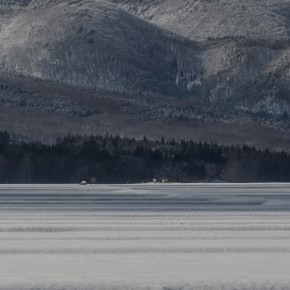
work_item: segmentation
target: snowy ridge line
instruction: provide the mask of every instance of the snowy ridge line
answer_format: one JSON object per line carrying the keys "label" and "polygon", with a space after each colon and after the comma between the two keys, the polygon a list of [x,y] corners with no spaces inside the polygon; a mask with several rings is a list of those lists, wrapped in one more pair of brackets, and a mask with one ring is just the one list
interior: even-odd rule
{"label": "snowy ridge line", "polygon": [[[30,200],[24,199],[22,200],[0,200],[1,205],[9,206],[20,205],[22,206],[29,205],[33,206],[38,205],[51,205],[55,206],[64,205],[72,205],[87,206],[91,205],[102,206],[107,206],[112,204],[117,203],[116,207],[124,206],[132,206],[132,207],[141,205],[144,206],[154,206],[154,207],[162,205],[166,207],[170,205],[178,206],[182,205],[183,206],[212,206],[210,205],[217,206],[234,206],[238,203],[233,202],[235,201],[230,202],[208,201],[203,201],[181,200],[163,200],[149,201],[145,200],[137,201],[111,200],[113,201],[84,200],[81,199],[77,200],[55,200],[57,199],[49,200],[42,199],[38,200]],[[240,203],[240,206],[249,206],[250,203]],[[265,202],[257,202],[254,205],[261,205]],[[250,205],[253,206],[253,204]]]}
{"label": "snowy ridge line", "polygon": [[154,238],[146,237],[106,237],[82,237],[84,238],[79,237],[73,238],[74,237],[60,238],[49,237],[45,238],[0,238],[0,241],[152,241],[150,240],[157,241],[169,241],[167,240],[174,241],[211,241],[234,240],[242,241],[251,240],[257,241],[274,240],[289,240],[290,243],[290,236],[286,237],[281,235],[282,236],[277,236],[259,237],[255,236],[235,237],[236,236],[228,237],[171,237],[166,236],[162,237],[152,237]]}
{"label": "snowy ridge line", "polygon": [[[150,212],[141,213],[135,212],[106,213],[93,211],[84,213],[78,213],[73,211],[69,213],[65,212],[52,213],[48,212],[38,213],[36,217],[34,213],[31,213],[26,211],[22,212],[21,210],[16,212],[5,212],[3,215],[0,211],[0,218],[6,220],[13,219],[17,220],[19,219],[24,220],[29,219],[33,220],[37,219],[46,220],[67,220],[72,218],[76,218],[84,220],[89,219],[101,218],[107,220],[117,220],[123,219],[127,220],[129,219],[135,220],[142,219],[140,220],[153,219],[160,220],[160,218],[172,219],[176,220],[177,219],[189,219],[212,220],[212,212],[194,212],[190,211],[178,212],[171,212],[170,214],[166,213]],[[215,220],[225,219],[226,220],[230,217],[236,220],[249,220],[258,219],[262,220],[266,219],[277,220],[281,219],[290,218],[290,212],[274,212],[270,211],[266,212],[237,212],[236,211],[223,213],[221,212],[215,212]]]}
{"label": "snowy ridge line", "polygon": [[[148,219],[143,222],[141,220],[143,219],[130,220],[120,219],[116,222],[112,219],[100,219],[96,220],[92,219],[85,220],[81,219],[75,222],[74,222],[69,219],[47,219],[47,223],[43,218],[37,219],[27,219],[19,217],[18,219],[6,219],[0,217],[0,225],[11,225],[18,224],[19,218],[24,223],[28,225],[32,224],[37,225],[41,224],[50,225],[57,225],[61,224],[66,225],[97,225],[101,224],[106,225],[144,225],[148,224],[157,225],[161,225],[161,224],[165,226],[170,225],[212,225],[209,219],[193,219],[195,218],[187,219],[179,219],[167,220],[166,218],[161,222],[156,219]],[[268,219],[264,220],[260,219],[254,219],[250,220],[244,219],[237,219],[236,222],[227,221],[226,219],[216,219],[214,224],[233,225],[244,225],[242,224],[251,225],[261,224],[274,225],[280,225],[289,224],[290,220],[285,217],[285,219]]]}
{"label": "snowy ridge line", "polygon": [[207,202],[202,203],[194,202],[167,202],[166,200],[163,202],[139,202],[125,202],[115,203],[114,201],[105,203],[101,202],[69,202],[65,201],[61,202],[55,201],[45,202],[28,202],[30,201],[20,202],[17,201],[13,202],[0,202],[1,208],[9,207],[10,208],[45,208],[52,209],[55,207],[63,209],[68,208],[75,209],[77,206],[86,210],[98,208],[108,210],[116,210],[120,209],[130,211],[128,210],[141,209],[146,209],[150,208],[159,209],[169,209],[178,210],[182,209],[184,210],[194,208],[211,208],[215,206],[219,206],[230,209],[231,205],[235,211],[235,208],[242,208],[244,207],[255,208],[264,204],[261,202],[254,204],[221,203]]}
{"label": "snowy ridge line", "polygon": [[105,236],[99,237],[46,237],[12,237],[0,238],[0,241],[139,241],[141,240],[148,241],[152,240],[157,241],[164,241],[168,240],[173,241],[211,241],[234,240],[243,241],[250,240],[259,241],[270,240],[268,241],[275,240],[290,240],[290,232],[289,236],[285,235],[264,236],[258,237],[260,236],[238,236],[236,233],[231,236],[219,236],[215,237],[211,236],[194,236],[190,237],[182,236],[166,236],[154,237],[150,236],[122,237],[118,236],[114,237],[103,237]]}
{"label": "snowy ridge line", "polygon": [[0,212],[11,212],[20,210],[24,212],[48,212],[52,213],[53,212],[57,213],[62,212],[70,212],[74,211],[81,212],[92,212],[96,211],[107,213],[113,212],[117,213],[128,212],[146,212],[150,213],[159,212],[205,212],[203,211],[212,212],[224,212],[228,211],[230,212],[234,211],[239,212],[262,212],[267,211],[289,212],[290,208],[290,205],[264,206],[239,206],[229,206],[225,207],[213,205],[210,207],[193,206],[173,207],[156,207],[152,206],[144,207],[113,207],[108,208],[100,206],[89,207],[71,206],[40,206],[17,206],[1,207],[0,203]]}
{"label": "snowy ridge line", "polygon": [[[128,219],[120,217],[119,218],[115,217],[109,218],[105,218],[96,216],[93,218],[83,218],[79,217],[79,223],[87,223],[94,222],[95,219],[98,218],[98,222],[102,221],[106,224],[112,223],[117,219],[120,224],[125,223],[144,224],[139,221],[154,222],[158,222],[160,218],[137,218],[139,217],[133,218],[128,218]],[[8,222],[12,222],[10,223],[16,222],[20,219],[25,222],[37,222],[41,223],[43,221],[47,221],[47,223],[62,222],[66,223],[67,222],[71,222],[71,218],[54,218],[48,217],[46,220],[44,217],[34,218],[30,217],[28,218],[20,215],[19,217],[0,217],[0,223],[2,222],[6,224]],[[271,222],[279,224],[289,217],[285,216],[286,217],[275,218],[271,219],[270,217],[264,218],[250,218],[252,219],[244,218],[235,218],[237,224],[244,222],[245,223],[267,223],[267,220],[271,221]],[[168,223],[172,222],[178,224],[178,221],[193,222],[200,223],[198,222],[205,223],[209,223],[210,219],[205,217],[206,218],[197,218],[193,216],[185,218],[180,217],[172,218],[172,216],[167,216],[169,217],[164,216],[165,222],[162,223]],[[214,220],[218,223],[223,223],[229,219],[223,218],[218,218],[218,217]]]}
{"label": "snowy ridge line", "polygon": [[[127,219],[123,217],[118,216],[114,216],[106,218],[97,215],[93,217],[89,218],[84,218],[81,216],[76,215],[75,219],[77,219],[80,221],[93,221],[97,220],[108,221],[115,221],[117,220],[122,222],[127,220],[128,222],[133,221],[148,221],[148,223],[160,223],[160,219],[166,223],[167,222],[169,223],[171,220],[177,223],[182,221],[186,223],[191,222],[210,222],[211,218],[207,217],[201,218],[203,217],[190,216],[192,217],[186,216],[183,218],[182,216],[174,217],[174,214],[170,215],[159,216],[158,218],[145,218],[140,217],[136,214],[136,218],[130,217]],[[216,216],[215,223],[222,223],[230,218],[236,220],[238,224],[243,222],[248,224],[249,223],[262,223],[267,222],[276,224],[277,223],[286,221],[290,221],[289,215],[281,216],[277,217],[265,216],[251,216],[249,211],[249,217],[238,217],[229,215],[228,219],[227,217],[220,217]],[[55,218],[51,217],[42,217],[40,213],[39,216],[31,217],[27,217],[21,214],[19,217],[9,217],[7,213],[7,216],[0,216],[0,221],[6,224],[10,222],[14,223],[20,220],[28,223],[36,221],[43,222],[47,221],[50,222],[56,221],[63,222],[70,221],[73,219],[70,217],[59,217],[55,213]]]}
{"label": "snowy ridge line", "polygon": [[[54,201],[98,201],[103,202],[118,201],[130,201],[128,202],[137,201],[135,202],[142,201],[146,201],[150,202],[154,201],[164,201],[164,196],[159,196],[157,195],[151,198],[145,195],[130,195],[128,194],[123,196],[119,195],[112,195],[92,194],[88,195],[84,194],[77,194],[73,195],[63,194],[44,194],[46,193],[30,195],[32,194],[0,194],[0,200],[3,201],[17,200],[18,201],[29,200]],[[190,198],[183,198],[182,201],[191,200]],[[170,198],[165,200],[170,201]],[[173,201],[177,199],[172,199]]]}
{"label": "snowy ridge line", "polygon": [[[211,220],[211,217],[206,215],[205,216],[192,214],[194,215],[176,215],[173,211],[171,215],[161,214],[157,216],[153,215],[139,215],[136,212],[136,216],[132,215],[129,216],[109,214],[104,215],[100,214],[90,215],[81,215],[75,214],[75,219],[76,217],[83,221],[91,221],[96,219],[104,221],[115,221],[116,219],[119,221],[145,221],[158,221],[162,218],[169,220],[186,220],[207,221]],[[4,221],[16,221],[20,219],[24,221],[31,221],[40,220],[55,221],[53,220],[62,221],[69,221],[73,215],[57,215],[55,214],[50,216],[46,215],[42,216],[40,213],[37,217],[28,214],[26,215],[19,213],[19,215],[10,215],[10,217],[8,213],[4,215],[0,215],[0,219]],[[227,215],[229,216],[216,216],[215,220],[220,221],[224,221],[231,217],[238,221],[253,221],[257,220],[262,221],[267,220],[281,220],[290,219],[290,215],[285,212],[284,211],[285,215],[270,216],[272,215],[251,215],[249,212],[247,216]]]}
{"label": "snowy ridge line", "polygon": [[29,202],[33,201],[37,202],[41,201],[45,202],[56,201],[54,202],[73,201],[94,201],[104,203],[110,202],[117,203],[121,201],[125,203],[130,203],[146,202],[150,203],[159,202],[169,202],[167,203],[176,202],[203,202],[207,203],[220,202],[231,202],[235,201],[239,203],[259,203],[271,200],[272,199],[281,200],[285,200],[287,201],[289,197],[289,193],[282,195],[278,193],[273,195],[268,194],[263,196],[261,195],[240,195],[236,194],[232,196],[224,195],[216,193],[210,194],[203,193],[197,194],[191,196],[180,194],[180,196],[153,196],[149,195],[145,197],[135,196],[125,195],[127,196],[115,196],[100,197],[97,193],[88,197],[80,195],[73,197],[63,195],[55,196],[51,196],[43,194],[39,196],[24,196],[26,195],[18,196],[0,196],[0,200],[4,202],[15,201],[21,201],[26,200]]}
{"label": "snowy ridge line", "polygon": [[205,200],[205,201],[215,199],[236,197],[241,199],[246,198],[257,200],[276,198],[288,198],[290,189],[283,191],[278,189],[270,191],[265,190],[260,192],[255,191],[251,192],[235,192],[235,194],[231,191],[225,191],[225,192],[217,190],[209,191],[196,191],[193,189],[181,192],[179,196],[173,192],[179,189],[168,189],[165,191],[154,194],[154,190],[150,191],[142,191],[142,193],[137,191],[134,196],[128,189],[120,194],[115,194],[111,195],[110,193],[104,194],[97,191],[89,194],[84,193],[80,190],[77,194],[69,194],[61,193],[57,194],[48,192],[43,192],[35,194],[21,192],[17,194],[7,192],[7,193],[0,192],[0,199],[11,199],[9,198],[18,199],[45,199],[49,200],[53,199],[76,200],[84,199],[90,200],[109,201],[114,200],[137,201],[174,200]]}
{"label": "snowy ridge line", "polygon": [[145,227],[60,227],[24,227],[16,227],[0,228],[0,232],[68,232],[79,231],[83,232],[100,231],[106,231],[110,232],[113,231],[140,232],[144,232],[167,231],[173,231],[182,232],[186,231],[190,232],[201,231],[290,231],[290,226],[260,226],[238,226],[234,227],[216,226],[200,227],[202,226],[194,227],[155,227],[151,226]]}
{"label": "snowy ridge line", "polygon": [[0,255],[4,255],[35,254],[53,254],[76,255],[99,255],[106,254],[104,255],[119,254],[188,254],[192,253],[195,254],[218,253],[284,253],[290,253],[290,247],[243,247],[221,248],[204,247],[202,248],[98,248],[94,249],[90,248],[78,248],[80,249],[72,248],[64,248],[54,249],[50,248],[36,249],[0,249]]}
{"label": "snowy ridge line", "polygon": [[201,281],[193,283],[180,283],[180,284],[169,282],[165,284],[158,283],[154,283],[154,285],[150,285],[145,283],[132,282],[131,284],[122,282],[108,283],[91,283],[89,284],[85,282],[81,283],[50,283],[27,283],[4,285],[0,285],[0,290],[73,290],[146,290],[234,290],[232,289],[239,290],[290,290],[290,281],[275,281],[264,280],[260,281],[230,281],[226,282],[216,281],[214,284],[207,281]]}
{"label": "snowy ridge line", "polygon": [[250,201],[252,200],[242,202],[236,199],[236,203],[234,200],[230,201],[210,200],[176,199],[165,199],[147,200],[119,199],[104,200],[92,199],[91,200],[79,198],[80,199],[48,199],[44,198],[34,199],[26,198],[16,199],[10,198],[12,199],[0,199],[1,204],[9,205],[20,204],[33,204],[31,205],[40,204],[48,205],[53,204],[53,205],[64,204],[69,204],[80,203],[80,205],[86,206],[91,203],[99,204],[106,206],[107,204],[120,205],[135,206],[140,204],[145,205],[155,205],[162,204],[166,206],[167,204],[182,205],[186,204],[199,205],[237,205],[237,201],[241,205],[260,205],[265,203],[265,200],[255,201]]}
{"label": "snowy ridge line", "polygon": [[25,199],[30,200],[36,199],[47,200],[80,200],[117,201],[117,200],[122,201],[123,200],[132,202],[133,201],[158,201],[194,200],[199,201],[217,200],[221,198],[233,197],[240,198],[248,198],[256,200],[276,198],[288,198],[290,189],[284,190],[275,189],[271,191],[266,189],[260,192],[255,191],[251,192],[245,191],[235,191],[235,195],[230,191],[220,191],[216,189],[212,191],[194,191],[194,189],[182,192],[178,195],[173,192],[179,189],[168,188],[166,191],[154,194],[154,190],[138,192],[134,195],[128,189],[120,194],[109,194],[111,193],[104,194],[97,191],[89,194],[81,192],[81,190],[74,194],[64,193],[57,193],[59,194],[48,192],[28,193],[24,192],[18,193],[0,192],[0,200],[8,200],[12,199],[21,200]]}
{"label": "snowy ridge line", "polygon": [[199,281],[192,283],[181,283],[179,284],[171,282],[166,283],[154,283],[154,285],[150,285],[145,283],[133,282],[130,284],[119,281],[108,283],[85,283],[87,282],[79,283],[27,283],[29,282],[18,284],[14,283],[4,286],[0,284],[0,290],[74,290],[148,290],[234,290],[251,290],[290,290],[290,281],[270,281],[265,279],[261,281],[230,281],[226,282],[216,281],[214,284],[207,281]]}
{"label": "snowy ridge line", "polygon": [[[132,221],[120,220],[116,221],[112,220],[104,220],[100,219],[96,220],[79,220],[75,221],[67,220],[46,220],[48,221],[40,220],[29,220],[21,219],[23,224],[28,225],[42,225],[46,226],[51,225],[68,225],[72,226],[79,225],[85,225],[89,226],[94,225],[129,226],[147,225],[151,224],[153,226],[190,226],[209,226],[214,224],[208,221],[198,220],[199,221],[191,220],[183,220],[178,221],[170,220],[165,220],[161,222],[158,222],[154,220],[148,220],[143,222],[139,221]],[[214,225],[219,225],[221,224],[225,226],[234,225],[238,226],[251,225],[264,225],[273,226],[277,225],[281,226],[285,225],[289,225],[290,220],[280,220],[276,221],[268,220],[257,220],[251,221],[243,220],[235,221],[221,220],[215,219]],[[19,224],[19,220],[4,220],[0,219],[0,228],[2,224],[3,226]]]}

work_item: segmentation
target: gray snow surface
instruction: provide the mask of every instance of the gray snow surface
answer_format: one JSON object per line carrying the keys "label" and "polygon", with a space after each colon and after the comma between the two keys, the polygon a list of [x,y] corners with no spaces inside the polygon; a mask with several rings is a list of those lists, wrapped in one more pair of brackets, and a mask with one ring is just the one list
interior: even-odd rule
{"label": "gray snow surface", "polygon": [[111,290],[138,289],[146,290],[235,289],[290,289],[290,184],[138,184],[134,185],[0,185],[0,289],[10,290],[35,289],[72,290],[93,289]]}

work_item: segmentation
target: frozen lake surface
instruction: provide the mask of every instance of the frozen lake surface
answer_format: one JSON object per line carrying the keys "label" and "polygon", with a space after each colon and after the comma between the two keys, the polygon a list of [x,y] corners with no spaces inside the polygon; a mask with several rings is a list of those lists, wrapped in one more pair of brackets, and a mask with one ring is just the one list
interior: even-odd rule
{"label": "frozen lake surface", "polygon": [[85,290],[90,289],[116,290],[135,289],[149,290],[232,289],[290,289],[290,184],[144,184],[140,185],[96,185],[90,186],[68,185],[0,185],[0,289],[10,290],[21,289]]}

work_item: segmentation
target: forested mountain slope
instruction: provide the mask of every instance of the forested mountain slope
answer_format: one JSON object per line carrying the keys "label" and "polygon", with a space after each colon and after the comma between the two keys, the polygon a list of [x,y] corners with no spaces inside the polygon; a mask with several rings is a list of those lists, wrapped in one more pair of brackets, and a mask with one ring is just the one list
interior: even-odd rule
{"label": "forested mountain slope", "polygon": [[202,86],[205,90],[204,95],[208,97],[211,102],[220,102],[246,110],[262,111],[278,113],[289,110],[289,60],[290,44],[289,40],[290,30],[290,2],[286,0],[275,1],[271,0],[260,1],[254,0],[231,1],[223,0],[182,0],[178,1],[170,0],[149,0],[145,1],[123,0],[110,0],[132,13],[163,28],[189,39],[201,41],[206,47],[202,55],[203,63]]}
{"label": "forested mountain slope", "polygon": [[32,1],[29,6],[15,12],[2,28],[0,34],[0,62],[2,70],[33,77],[61,82],[80,87],[102,88],[111,90],[140,92],[141,91],[158,93],[171,96],[187,94],[187,88],[176,86],[176,57],[180,62],[180,67],[184,66],[193,73],[200,75],[200,61],[197,54],[198,46],[195,42],[184,40],[142,20],[105,1],[91,1]]}
{"label": "forested mountain slope", "polygon": [[[44,0],[35,1],[2,0],[0,4],[0,109],[2,113],[1,130],[8,129],[29,136],[40,136],[53,138],[59,134],[76,133],[103,133],[110,132],[133,136],[148,135],[153,138],[165,135],[169,137],[213,140],[223,144],[249,142],[260,146],[287,149],[290,117],[290,108],[290,52],[289,27],[290,3],[285,0],[274,1],[196,0],[181,1],[165,0],[138,1],[126,0]],[[34,130],[32,124],[38,124]]]}
{"label": "forested mountain slope", "polygon": [[210,37],[216,38],[231,37],[236,37],[257,38],[275,40],[288,39],[290,34],[290,5],[288,0],[190,0],[145,0],[141,1],[131,0],[110,0],[118,4],[123,8],[147,20],[176,33],[195,40],[204,40]]}

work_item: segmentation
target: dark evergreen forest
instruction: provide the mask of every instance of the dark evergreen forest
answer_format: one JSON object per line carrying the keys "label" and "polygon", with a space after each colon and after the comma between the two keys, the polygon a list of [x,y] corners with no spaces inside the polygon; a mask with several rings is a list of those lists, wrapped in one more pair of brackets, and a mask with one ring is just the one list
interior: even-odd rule
{"label": "dark evergreen forest", "polygon": [[166,178],[171,182],[195,182],[199,181],[210,182],[214,181],[235,182],[251,182],[290,181],[290,156],[283,152],[271,152],[267,150],[262,151],[246,145],[242,147],[232,146],[222,146],[211,143],[195,143],[191,141],[183,141],[165,140],[155,141],[147,140],[145,136],[142,141],[131,138],[121,138],[117,136],[93,136],[89,137],[73,136],[68,136],[51,145],[34,142],[20,142],[11,138],[8,132],[0,132],[0,183],[77,183],[83,180],[94,183],[105,183],[148,182],[155,178],[159,180]]}

